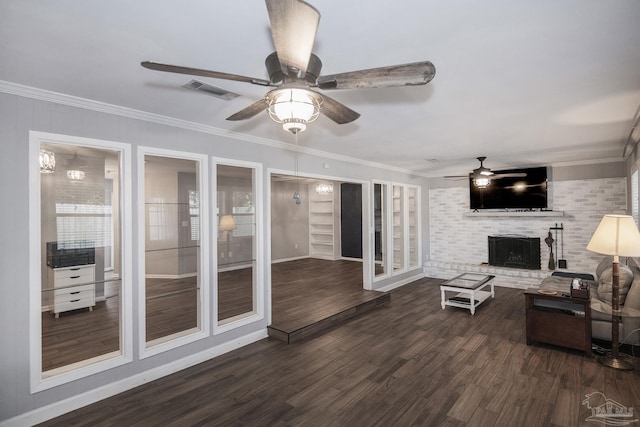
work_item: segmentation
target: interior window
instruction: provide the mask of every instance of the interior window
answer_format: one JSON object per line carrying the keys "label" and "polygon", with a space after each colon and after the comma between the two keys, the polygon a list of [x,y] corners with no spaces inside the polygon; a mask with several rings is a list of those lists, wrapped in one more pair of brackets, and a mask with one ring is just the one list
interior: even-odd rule
{"label": "interior window", "polygon": [[144,317],[146,349],[157,347],[165,343],[175,342],[165,348],[174,347],[177,339],[205,332],[204,321],[206,311],[203,296],[206,280],[203,270],[201,224],[203,191],[201,179],[201,161],[198,156],[175,152],[168,152],[148,148],[144,150],[144,218],[145,228],[144,251]]}
{"label": "interior window", "polygon": [[219,324],[225,324],[256,312],[256,285],[257,281],[256,258],[256,204],[255,183],[256,177],[255,168],[226,165],[217,165],[217,229],[218,281],[217,288],[218,318]]}
{"label": "interior window", "polygon": [[121,234],[122,154],[120,150],[49,142],[39,142],[40,180],[40,278],[41,364],[42,378],[48,378],[120,355],[123,351],[122,310],[123,294]]}

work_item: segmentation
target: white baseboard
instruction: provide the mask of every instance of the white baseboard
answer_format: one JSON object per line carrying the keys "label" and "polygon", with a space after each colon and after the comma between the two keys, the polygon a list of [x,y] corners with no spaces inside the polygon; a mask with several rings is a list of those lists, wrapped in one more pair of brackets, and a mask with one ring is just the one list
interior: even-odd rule
{"label": "white baseboard", "polygon": [[191,277],[195,277],[199,274],[196,272],[192,273],[180,274],[145,274],[145,278],[152,279],[179,279]]}
{"label": "white baseboard", "polygon": [[267,330],[265,329],[241,337],[178,360],[173,361],[165,365],[159,366],[126,378],[68,398],[0,422],[0,427],[22,427],[28,425],[35,425],[96,402],[190,367],[268,337]]}
{"label": "white baseboard", "polygon": [[393,283],[374,290],[378,291],[387,292],[405,285],[425,277],[424,273],[421,272],[408,278]]}
{"label": "white baseboard", "polygon": [[294,257],[288,258],[283,258],[271,261],[271,264],[275,264],[280,263],[292,261],[303,259],[306,259],[311,258],[307,255],[305,255],[303,256]]}

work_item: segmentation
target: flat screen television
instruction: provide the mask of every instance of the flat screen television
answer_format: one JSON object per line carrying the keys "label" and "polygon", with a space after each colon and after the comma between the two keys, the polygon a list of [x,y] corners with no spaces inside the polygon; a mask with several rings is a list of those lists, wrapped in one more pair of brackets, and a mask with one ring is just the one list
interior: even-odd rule
{"label": "flat screen television", "polygon": [[490,185],[483,189],[477,188],[473,183],[471,177],[469,182],[470,192],[470,208],[474,210],[481,209],[547,209],[547,167],[537,167],[535,168],[515,169],[494,171],[494,174],[525,173],[525,177],[508,177],[492,179]]}

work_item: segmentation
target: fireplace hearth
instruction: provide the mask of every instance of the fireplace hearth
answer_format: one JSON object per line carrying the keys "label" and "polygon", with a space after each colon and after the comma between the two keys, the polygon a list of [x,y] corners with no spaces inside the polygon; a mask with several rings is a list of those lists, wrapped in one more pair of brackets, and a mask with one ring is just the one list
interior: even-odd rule
{"label": "fireplace hearth", "polygon": [[489,265],[502,267],[537,270],[541,270],[540,245],[540,238],[535,238],[520,236],[488,236]]}

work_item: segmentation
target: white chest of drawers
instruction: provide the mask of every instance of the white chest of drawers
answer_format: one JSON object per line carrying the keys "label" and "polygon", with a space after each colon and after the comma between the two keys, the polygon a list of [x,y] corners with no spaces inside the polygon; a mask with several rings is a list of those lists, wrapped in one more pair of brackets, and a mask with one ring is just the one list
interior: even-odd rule
{"label": "white chest of drawers", "polygon": [[95,264],[57,268],[53,269],[54,305],[54,313],[57,318],[61,312],[83,308],[88,308],[92,311],[95,301]]}

